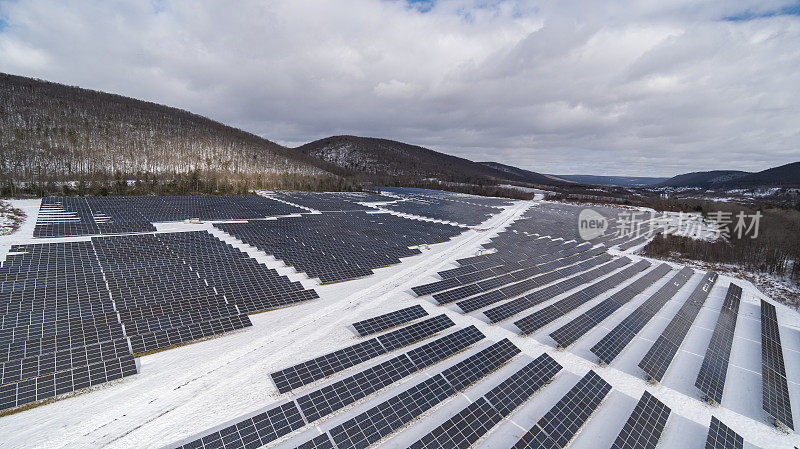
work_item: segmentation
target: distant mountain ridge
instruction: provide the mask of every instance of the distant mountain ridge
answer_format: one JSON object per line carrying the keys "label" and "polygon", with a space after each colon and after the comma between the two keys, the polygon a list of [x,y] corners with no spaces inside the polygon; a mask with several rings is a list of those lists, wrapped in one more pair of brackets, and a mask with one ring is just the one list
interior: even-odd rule
{"label": "distant mountain ridge", "polygon": [[563,185],[570,184],[570,181],[554,176],[531,171],[496,162],[481,162],[479,163],[505,173],[518,179],[522,182],[547,185]]}
{"label": "distant mountain ridge", "polygon": [[795,162],[753,173],[744,171],[728,170],[721,170],[689,173],[676,176],[653,186],[655,187],[682,187],[712,189],[733,189],[767,187],[800,187],[800,162]]}
{"label": "distant mountain ridge", "polygon": [[625,187],[641,187],[660,183],[665,181],[670,178],[660,177],[646,177],[614,176],[592,175],[551,175],[558,178],[582,184],[588,184],[605,185]]}

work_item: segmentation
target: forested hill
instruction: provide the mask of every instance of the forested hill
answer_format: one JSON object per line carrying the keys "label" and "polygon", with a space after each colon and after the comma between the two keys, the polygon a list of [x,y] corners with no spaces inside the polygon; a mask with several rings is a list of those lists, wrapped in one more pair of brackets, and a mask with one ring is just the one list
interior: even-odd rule
{"label": "forested hill", "polygon": [[209,193],[246,192],[255,188],[340,189],[359,188],[362,184],[420,186],[424,183],[481,187],[510,183],[525,185],[565,183],[537,173],[499,164],[486,165],[421,147],[391,140],[350,136],[335,136],[315,141],[297,148],[287,148],[258,136],[183,110],[121,96],[12,75],[0,74],[0,187],[4,195],[14,195],[20,188],[39,195],[54,193],[63,188],[77,187],[79,194]]}
{"label": "forested hill", "polygon": [[301,154],[260,137],[183,110],[121,96],[0,73],[0,173],[17,181],[73,181],[82,177],[121,174],[130,179],[138,174],[154,175],[184,173],[197,169],[222,174],[268,174],[320,175],[325,172]]}
{"label": "forested hill", "polygon": [[563,184],[563,181],[554,180],[539,174],[508,166],[501,166],[512,170],[507,170],[436,151],[419,146],[386,139],[351,136],[328,137],[306,144],[296,149],[304,154],[324,161],[338,168],[334,171],[344,176],[359,176],[381,181],[391,182],[398,179],[433,179],[462,183],[495,183],[512,182],[528,184]]}

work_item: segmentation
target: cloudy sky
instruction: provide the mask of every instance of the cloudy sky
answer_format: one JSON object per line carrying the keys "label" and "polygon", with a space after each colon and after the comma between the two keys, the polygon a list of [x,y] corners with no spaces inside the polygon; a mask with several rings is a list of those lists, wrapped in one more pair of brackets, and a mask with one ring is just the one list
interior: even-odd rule
{"label": "cloudy sky", "polygon": [[247,130],[286,145],[297,145],[329,135],[346,134],[392,138],[476,160],[494,160],[546,173],[660,176],[709,169],[758,170],[800,160],[800,2],[779,0],[643,0],[624,2],[577,0],[528,1],[452,0],[414,1],[400,0],[126,1],[0,0],[0,71],[116,93],[183,108]]}

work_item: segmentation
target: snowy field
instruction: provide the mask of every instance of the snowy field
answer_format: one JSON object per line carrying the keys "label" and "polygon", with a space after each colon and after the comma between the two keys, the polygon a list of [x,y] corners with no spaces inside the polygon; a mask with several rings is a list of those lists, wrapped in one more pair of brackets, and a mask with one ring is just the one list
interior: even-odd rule
{"label": "snowy field", "polygon": [[[454,260],[475,255],[483,244],[537,203],[517,201],[483,223],[444,243],[431,245],[397,265],[375,270],[375,275],[325,286],[206,223],[157,223],[158,233],[204,229],[318,293],[320,299],[250,316],[253,326],[233,333],[137,358],[139,373],[48,404],[0,418],[0,448],[50,448],[95,447],[134,448],[172,446],[294,398],[299,393],[279,394],[268,374],[361,341],[350,326],[353,322],[418,304],[434,315],[445,313],[461,328],[474,325],[488,337],[463,353],[405,379],[323,420],[272,443],[272,447],[291,448],[371,407],[501,339],[508,338],[524,353],[462,393],[450,398],[380,444],[390,448],[408,446],[545,351],[564,367],[551,382],[485,436],[477,446],[489,448],[509,448],[589,370],[595,371],[614,388],[569,446],[576,449],[609,448],[645,389],[673,410],[660,441],[660,448],[703,448],[712,414],[743,437],[748,448],[791,448],[800,444],[798,432],[788,434],[772,426],[761,405],[760,299],[767,299],[748,282],[721,275],[661,383],[650,385],[637,365],[703,275],[699,272],[666,304],[610,366],[599,366],[589,349],[675,273],[662,278],[567,349],[558,349],[548,334],[625,286],[610,290],[529,336],[520,336],[509,321],[498,325],[487,324],[479,313],[461,314],[455,306],[437,306],[430,296],[416,298],[410,287],[438,280],[437,272],[458,266]],[[734,281],[743,291],[723,401],[718,407],[702,401],[694,384],[729,284]],[[800,316],[793,310],[777,304],[777,311],[794,421],[800,423]],[[28,215],[18,232],[0,238],[0,259],[4,259],[11,244],[31,243],[40,200],[10,201]],[[394,351],[299,390],[301,394],[396,356]],[[86,240],[90,237],[46,239],[51,242]],[[642,258],[625,252],[634,262]]]}

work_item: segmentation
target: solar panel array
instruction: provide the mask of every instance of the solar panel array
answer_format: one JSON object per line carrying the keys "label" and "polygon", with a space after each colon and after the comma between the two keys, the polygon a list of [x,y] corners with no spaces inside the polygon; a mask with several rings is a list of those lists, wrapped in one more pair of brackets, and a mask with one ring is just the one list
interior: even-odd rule
{"label": "solar panel array", "polygon": [[699,372],[695,385],[705,396],[709,400],[719,404],[722,400],[731,349],[733,341],[742,291],[741,287],[731,283],[729,287],[713,333]]}
{"label": "solar panel array", "polygon": [[280,200],[318,211],[343,211],[370,210],[370,206],[365,206],[357,203],[369,203],[390,201],[393,199],[378,194],[366,192],[313,192],[291,191],[278,191],[276,192],[269,192],[267,196]]}
{"label": "solar panel array", "polygon": [[661,381],[668,368],[681,345],[717,279],[717,274],[712,271],[708,271],[650,349],[638,365],[654,380]]}
{"label": "solar panel array", "polygon": [[416,305],[407,308],[385,314],[353,323],[353,326],[361,337],[381,332],[386,330],[412,321],[428,315],[428,314],[420,305]]}
{"label": "solar panel array", "polygon": [[398,196],[410,198],[444,200],[462,203],[470,205],[478,205],[492,207],[500,207],[513,204],[513,200],[507,198],[497,197],[490,197],[447,191],[407,187],[381,187],[380,189],[383,193],[387,193]]}
{"label": "solar panel array", "polygon": [[250,319],[243,313],[271,308],[317,297],[316,293],[288,280],[202,230],[198,232],[96,237],[89,241],[14,246],[1,271],[0,302],[2,309],[0,336],[0,379],[2,383],[2,407],[12,408],[84,387],[137,373],[136,364],[131,354],[140,354],[251,326]]}
{"label": "solar panel array", "polygon": [[246,223],[227,223],[214,225],[220,229],[306,273],[310,276],[319,278],[323,284],[371,275],[373,269],[399,263],[401,258],[421,253],[418,249],[411,249],[410,246],[443,242],[461,233],[463,229],[450,225],[406,219],[384,213],[368,214],[364,212],[334,212],[268,220],[250,221]]}
{"label": "solar panel array", "polygon": [[602,363],[610,364],[656,314],[686,283],[694,275],[694,270],[688,267],[684,267],[656,292],[638,307],[610,332],[603,337],[591,350],[599,358]]}
{"label": "solar panel array", "polygon": [[471,226],[478,225],[500,211],[499,209],[492,207],[473,204],[469,206],[455,202],[442,199],[426,198],[414,198],[412,199],[406,199],[393,203],[379,206],[382,208],[395,212],[461,224]]}
{"label": "solar panel array", "polygon": [[334,352],[278,371],[270,374],[280,393],[284,393],[304,385],[309,384],[388,352],[424,339],[455,325],[446,315],[442,314],[420,322]]}
{"label": "solar panel array", "polygon": [[743,438],[715,417],[712,415],[711,423],[707,437],[705,449],[744,449],[744,442]]}
{"label": "solar panel array", "polygon": [[245,253],[222,241],[205,231],[158,234],[158,238],[165,244],[174,256],[182,260],[230,303],[236,305],[241,312],[250,313],[272,309],[318,298],[317,293],[312,289],[305,289],[300,282],[292,282],[286,277],[258,262]]}
{"label": "solar panel array", "polygon": [[[652,265],[648,261],[642,260],[622,270],[562,299],[551,305],[537,311],[513,323],[519,328],[522,334],[530,334],[561,317],[607,291],[616,287],[621,283]],[[627,264],[626,258],[616,260]]]}
{"label": "solar panel array", "polygon": [[192,268],[188,263],[173,252],[173,247],[178,249],[180,242],[202,237],[177,233],[173,234],[150,234],[92,238],[92,242],[107,282],[115,307],[125,328],[135,355],[250,326],[250,320]]}
{"label": "solar panel array", "polygon": [[74,242],[30,245],[13,245],[0,270],[0,410],[15,408],[125,376],[136,374],[137,369],[107,290],[101,269],[97,262],[91,242]]}
{"label": "solar panel array", "polygon": [[148,232],[156,231],[151,222],[179,221],[194,218],[207,220],[255,219],[304,212],[304,210],[278,201],[260,196],[144,196],[124,197],[53,197],[43,198],[33,237],[50,237]]}
{"label": "solar panel array", "polygon": [[645,391],[613,444],[611,449],[654,449],[657,445],[672,410],[647,391]]}
{"label": "solar panel array", "polygon": [[560,347],[566,347],[572,344],[604,320],[645,290],[672,270],[669,264],[663,263],[626,286],[573,320],[549,334]]}
{"label": "solar panel array", "polygon": [[785,426],[793,430],[793,419],[784,362],[783,352],[775,306],[762,300],[761,305],[761,334],[762,366],[762,408],[775,420],[776,424]]}
{"label": "solar panel array", "polygon": [[571,441],[591,415],[595,411],[611,389],[610,385],[593,371],[590,371],[564,396],[513,446],[514,449],[553,448],[564,448]]}

